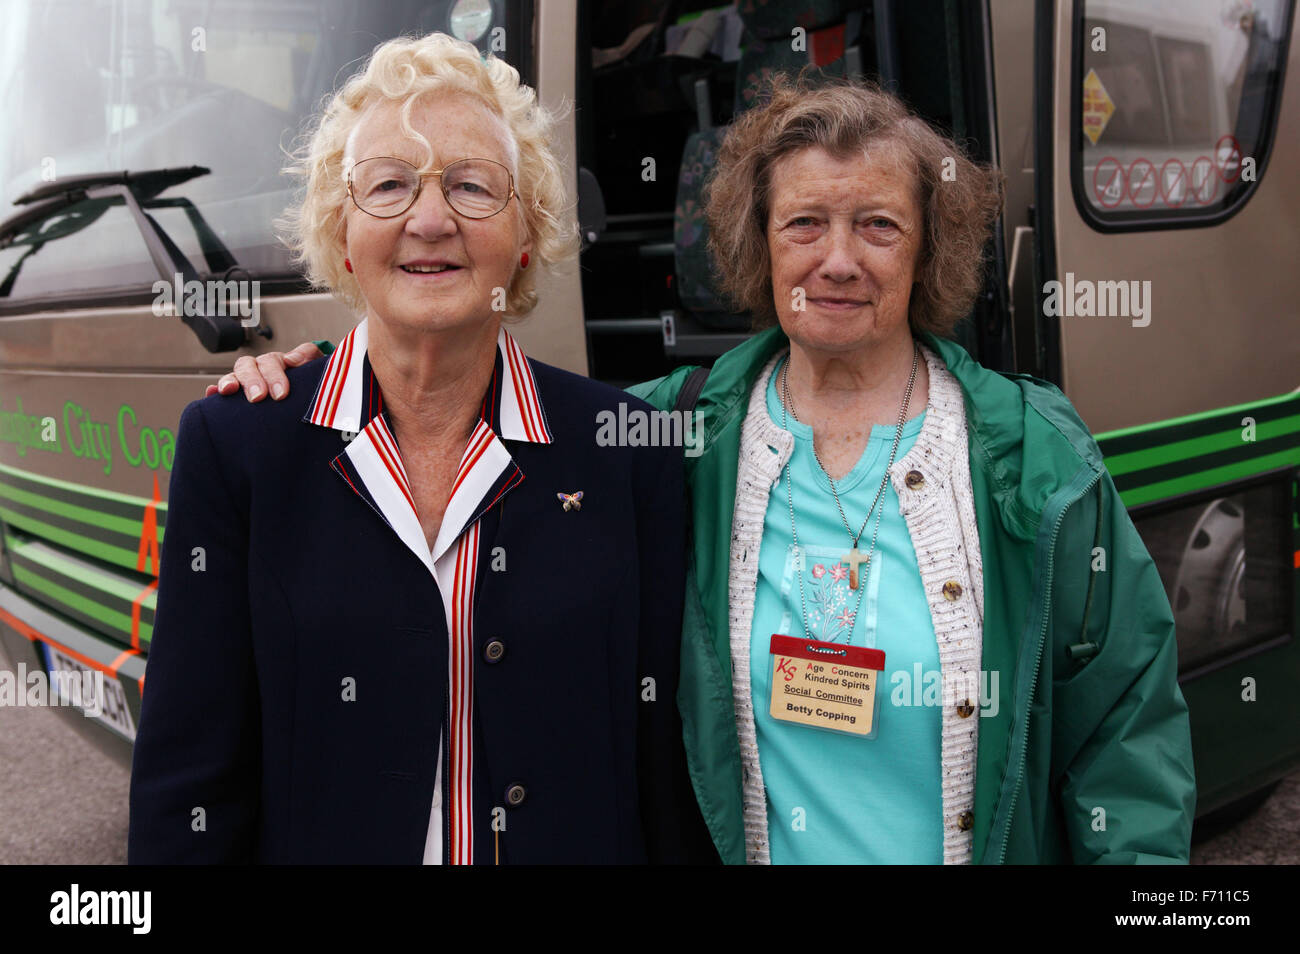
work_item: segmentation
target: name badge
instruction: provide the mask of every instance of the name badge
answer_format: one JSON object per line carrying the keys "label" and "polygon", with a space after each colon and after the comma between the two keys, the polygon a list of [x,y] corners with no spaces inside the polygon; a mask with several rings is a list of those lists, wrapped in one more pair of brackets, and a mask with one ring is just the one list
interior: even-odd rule
{"label": "name badge", "polygon": [[772,676],[769,714],[774,719],[871,739],[877,737],[879,697],[877,682],[885,664],[885,653],[881,650],[774,634],[771,638]]}

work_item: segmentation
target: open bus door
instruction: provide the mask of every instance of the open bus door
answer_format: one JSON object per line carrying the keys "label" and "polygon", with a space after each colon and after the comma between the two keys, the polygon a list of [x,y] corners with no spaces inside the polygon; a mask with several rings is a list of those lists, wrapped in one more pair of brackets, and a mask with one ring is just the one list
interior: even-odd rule
{"label": "open bus door", "polygon": [[[1225,3],[1218,0],[1039,0],[1034,6],[1033,149],[1023,160],[1037,175],[1014,183],[1038,210],[1019,237],[1037,253],[1020,257],[1011,278],[1018,307],[1014,324],[1019,368],[1060,385],[1095,435],[1117,486],[1161,573],[1176,617],[1181,688],[1190,708],[1200,816],[1272,783],[1300,765],[1300,668],[1295,577],[1300,565],[1295,483],[1300,470],[1300,347],[1294,302],[1300,297],[1296,225],[1300,218],[1300,52],[1290,44],[1295,3],[1288,0]],[[1025,66],[1019,65],[1002,82],[1024,81]]]}
{"label": "open bus door", "polygon": [[[996,161],[986,4],[936,0],[793,0],[781,3],[721,3],[715,0],[578,0],[578,62],[575,90],[579,212],[586,241],[580,269],[590,375],[621,386],[659,376],[682,364],[706,364],[749,337],[750,315],[734,313],[714,287],[704,211],[704,188],[729,124],[761,100],[763,84],[773,72],[796,73],[806,68],[826,78],[870,78],[899,93],[924,118],[965,143],[975,159]],[[1011,355],[1001,274],[1005,272],[1005,248],[1000,237],[990,254],[990,282],[970,321],[958,329],[962,342],[987,366],[1009,370]],[[539,57],[539,76],[545,80],[545,57]]]}

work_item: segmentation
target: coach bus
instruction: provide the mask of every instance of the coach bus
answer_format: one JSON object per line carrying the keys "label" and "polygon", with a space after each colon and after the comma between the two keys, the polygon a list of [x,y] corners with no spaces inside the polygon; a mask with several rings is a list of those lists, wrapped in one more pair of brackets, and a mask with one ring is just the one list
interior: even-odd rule
{"label": "coach bus", "polygon": [[[812,66],[831,76],[870,76],[1007,176],[1007,204],[989,248],[986,284],[959,340],[986,367],[1059,385],[1087,423],[1162,575],[1176,617],[1181,687],[1191,711],[1199,818],[1257,802],[1300,763],[1300,652],[1296,576],[1300,571],[1300,343],[1293,304],[1300,299],[1300,102],[1291,0],[740,0],[397,0],[348,3],[320,0],[10,0],[0,41],[0,602],[0,635],[13,666],[102,673],[108,695],[94,719],[60,707],[72,726],[128,760],[145,682],[176,427],[182,408],[240,356],[346,334],[355,316],[302,281],[272,231],[295,186],[279,172],[307,116],[381,39],[441,29],[509,61],[563,118],[559,142],[584,240],[580,266],[545,277],[539,309],[516,332],[537,359],[622,385],[714,358],[749,334],[748,316],[731,313],[713,291],[700,201],[713,150],[769,72]],[[160,309],[154,283],[178,276],[223,284],[254,319],[214,306]]]}

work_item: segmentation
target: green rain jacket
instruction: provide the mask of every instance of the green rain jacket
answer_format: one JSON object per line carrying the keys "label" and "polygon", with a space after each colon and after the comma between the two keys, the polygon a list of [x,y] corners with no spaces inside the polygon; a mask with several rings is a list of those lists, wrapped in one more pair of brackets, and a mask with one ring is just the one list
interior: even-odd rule
{"label": "green rain jacket", "polygon": [[[1196,794],[1187,708],[1178,685],[1173,615],[1156,569],[1106,470],[1098,446],[1066,397],[1052,384],[1028,375],[995,373],[979,365],[956,343],[923,333],[919,338],[940,356],[963,390],[968,425],[971,479],[983,567],[984,606],[982,668],[999,674],[997,715],[981,718],[978,737],[972,859],[982,864],[1188,863]],[[679,703],[694,790],[723,862],[744,864],[741,758],[734,715],[727,598],[731,531],[742,423],[756,377],[770,357],[789,343],[779,327],[762,332],[718,359],[695,406],[704,435],[702,452],[685,460],[693,536],[684,615]],[[629,389],[661,410],[671,409],[690,368]]]}

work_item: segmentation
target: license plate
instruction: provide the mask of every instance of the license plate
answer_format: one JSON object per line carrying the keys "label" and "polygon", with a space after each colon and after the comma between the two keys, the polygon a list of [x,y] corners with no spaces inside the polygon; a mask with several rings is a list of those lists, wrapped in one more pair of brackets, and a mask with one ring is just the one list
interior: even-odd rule
{"label": "license plate", "polygon": [[[109,727],[134,742],[136,731],[123,688],[115,677],[93,669],[52,646],[45,644],[47,663],[51,684],[51,697],[57,695],[62,704],[76,706],[88,717]],[[91,693],[85,694],[83,686],[93,686]],[[76,689],[70,684],[74,681],[80,684]]]}

